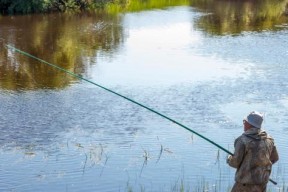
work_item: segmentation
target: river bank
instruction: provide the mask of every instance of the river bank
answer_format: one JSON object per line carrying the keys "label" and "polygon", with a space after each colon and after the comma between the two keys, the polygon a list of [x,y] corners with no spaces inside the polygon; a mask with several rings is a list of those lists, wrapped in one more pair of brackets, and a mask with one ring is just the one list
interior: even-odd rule
{"label": "river bank", "polygon": [[94,11],[100,11],[104,10],[112,12],[117,12],[129,10],[130,11],[138,11],[146,9],[159,8],[163,8],[163,6],[171,6],[188,5],[190,0],[157,0],[159,1],[152,0],[148,0],[144,2],[137,0],[50,0],[28,1],[0,0],[0,15],[28,14],[35,13],[40,13],[63,12],[71,12]]}

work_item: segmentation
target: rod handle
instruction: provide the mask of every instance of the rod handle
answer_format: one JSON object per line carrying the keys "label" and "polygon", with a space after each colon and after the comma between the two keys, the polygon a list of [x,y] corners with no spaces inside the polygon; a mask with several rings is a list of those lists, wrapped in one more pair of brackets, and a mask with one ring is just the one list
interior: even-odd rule
{"label": "rod handle", "polygon": [[268,180],[275,185],[277,185],[277,182],[271,179]]}

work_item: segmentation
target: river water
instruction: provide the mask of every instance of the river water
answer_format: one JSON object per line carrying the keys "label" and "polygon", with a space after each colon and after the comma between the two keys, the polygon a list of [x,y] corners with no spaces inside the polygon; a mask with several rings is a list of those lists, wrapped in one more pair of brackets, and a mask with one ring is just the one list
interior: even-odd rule
{"label": "river water", "polygon": [[232,152],[235,138],[242,134],[243,129],[242,120],[250,111],[257,110],[265,113],[264,129],[274,137],[281,159],[275,164],[270,178],[278,182],[278,186],[268,183],[269,191],[288,191],[288,158],[287,128],[288,118],[288,19],[284,14],[286,2],[272,3],[262,1],[258,3],[217,1],[217,2],[192,1],[187,5],[113,14],[107,13],[56,14],[0,17],[0,155],[0,191],[161,191],[229,191],[234,181],[235,170],[226,164],[226,153],[194,134],[139,106],[85,81],[75,78],[44,63],[19,53],[7,47],[9,45],[70,71],[138,102],[168,116],[217,143]]}

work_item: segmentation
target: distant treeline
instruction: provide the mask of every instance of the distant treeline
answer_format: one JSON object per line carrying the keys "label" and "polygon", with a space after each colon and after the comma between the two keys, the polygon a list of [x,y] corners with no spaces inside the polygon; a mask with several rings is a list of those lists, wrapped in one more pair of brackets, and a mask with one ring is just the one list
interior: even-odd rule
{"label": "distant treeline", "polygon": [[63,12],[68,10],[72,10],[74,11],[92,9],[102,8],[109,3],[118,4],[125,4],[130,0],[26,0],[0,0],[0,14],[21,14],[34,13],[45,12],[58,11]]}

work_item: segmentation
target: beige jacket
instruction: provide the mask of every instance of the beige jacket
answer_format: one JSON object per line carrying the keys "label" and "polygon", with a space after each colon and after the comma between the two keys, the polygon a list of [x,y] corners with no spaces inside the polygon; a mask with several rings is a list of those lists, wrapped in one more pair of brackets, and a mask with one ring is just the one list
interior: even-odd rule
{"label": "beige jacket", "polygon": [[263,130],[256,128],[251,128],[245,132],[239,137],[235,141],[234,145],[235,149],[234,155],[228,157],[227,162],[230,166],[237,169],[235,177],[235,181],[239,183],[248,184],[258,184],[256,185],[267,183],[271,172],[272,166],[279,158],[277,150],[274,144],[274,139],[270,136]]}

